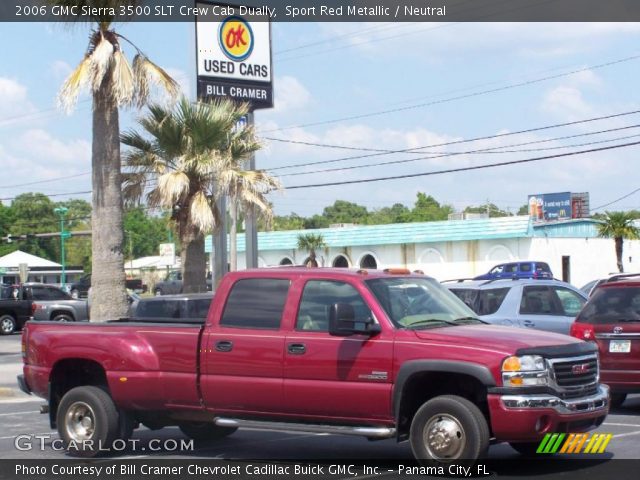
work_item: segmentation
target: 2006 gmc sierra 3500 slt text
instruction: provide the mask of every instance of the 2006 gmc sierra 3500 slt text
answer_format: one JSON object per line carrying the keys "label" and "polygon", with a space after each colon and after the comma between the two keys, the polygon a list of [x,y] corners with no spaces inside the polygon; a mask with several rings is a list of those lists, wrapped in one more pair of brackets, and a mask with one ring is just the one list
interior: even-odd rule
{"label": "2006 gmc sierra 3500 slt text", "polygon": [[608,387],[599,383],[597,350],[593,344],[557,334],[484,324],[459,300],[435,280],[424,275],[396,269],[381,271],[289,267],[228,273],[217,290],[204,324],[122,320],[92,324],[28,323],[23,333],[24,373],[18,379],[22,389],[47,399],[51,425],[77,455],[94,456],[116,439],[127,439],[139,423],[154,429],[174,424],[193,439],[225,437],[241,427],[318,432],[409,440],[415,458],[424,463],[482,458],[491,442],[508,442],[524,455],[531,452],[546,432],[583,432],[601,425],[609,409]]}

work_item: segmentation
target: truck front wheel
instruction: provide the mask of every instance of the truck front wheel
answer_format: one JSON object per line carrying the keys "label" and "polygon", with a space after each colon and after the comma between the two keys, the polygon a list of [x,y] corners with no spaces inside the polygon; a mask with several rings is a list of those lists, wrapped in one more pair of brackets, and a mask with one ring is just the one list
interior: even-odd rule
{"label": "truck front wheel", "polygon": [[223,438],[235,432],[238,429],[234,427],[224,427],[218,426],[212,423],[200,422],[186,422],[179,425],[180,430],[188,437],[195,440],[214,440]]}
{"label": "truck front wheel", "polygon": [[63,397],[59,405],[57,415],[57,423],[59,435],[63,440],[69,454],[82,457],[93,457],[110,449],[114,440],[118,437],[120,430],[119,415],[116,406],[108,393],[96,386],[84,386],[71,389]]}
{"label": "truck front wheel", "polygon": [[0,314],[0,334],[7,335],[11,334],[15,331],[16,327],[16,320],[12,315],[8,314]]}
{"label": "truck front wheel", "polygon": [[417,411],[412,421],[410,431],[410,444],[415,458],[422,464],[447,463],[462,459],[469,460],[476,460],[484,456],[488,449],[490,437],[489,429],[485,417],[475,404],[464,398],[453,395],[442,395],[434,398],[424,403]]}

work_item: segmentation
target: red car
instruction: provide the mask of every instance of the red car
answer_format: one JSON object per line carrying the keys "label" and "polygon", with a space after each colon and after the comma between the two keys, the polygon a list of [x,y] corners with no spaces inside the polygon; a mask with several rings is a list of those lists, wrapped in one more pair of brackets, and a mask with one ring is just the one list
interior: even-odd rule
{"label": "red car", "polygon": [[597,344],[599,351],[601,370],[600,380],[611,387],[611,406],[620,406],[625,400],[628,393],[640,393],[640,274],[625,276],[618,276],[598,286],[587,303],[578,315],[571,328],[571,335]]}

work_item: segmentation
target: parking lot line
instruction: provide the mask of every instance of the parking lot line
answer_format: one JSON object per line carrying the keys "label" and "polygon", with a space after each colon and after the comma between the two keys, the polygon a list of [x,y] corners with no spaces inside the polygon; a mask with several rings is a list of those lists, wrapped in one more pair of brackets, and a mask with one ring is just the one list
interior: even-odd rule
{"label": "parking lot line", "polygon": [[38,413],[37,409],[33,411],[28,411],[16,412],[4,413],[0,413],[0,417],[3,416],[4,416],[23,415],[33,413]]}
{"label": "parking lot line", "polygon": [[631,432],[620,434],[616,434],[612,437],[614,438],[618,438],[623,437],[636,435],[640,434],[640,431],[634,431],[636,432]]}
{"label": "parking lot line", "polygon": [[640,424],[634,424],[618,423],[614,423],[604,422],[603,425],[612,426],[616,426],[635,427],[639,427],[640,429]]}

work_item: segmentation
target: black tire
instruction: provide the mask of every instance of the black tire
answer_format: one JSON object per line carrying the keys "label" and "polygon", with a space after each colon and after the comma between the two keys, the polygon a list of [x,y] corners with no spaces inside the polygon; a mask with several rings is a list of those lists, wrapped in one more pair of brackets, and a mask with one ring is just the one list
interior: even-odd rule
{"label": "black tire", "polygon": [[74,318],[71,314],[67,313],[58,313],[53,316],[52,321],[63,322],[72,322],[76,320]]}
{"label": "black tire", "polygon": [[[536,452],[541,442],[519,442],[517,443],[509,443],[509,445],[521,455],[528,458],[536,456]],[[545,454],[546,457],[550,454]]]}
{"label": "black tire", "polygon": [[610,401],[611,403],[611,407],[616,408],[618,408],[622,406],[626,399],[627,395],[626,393],[611,393],[611,397]]}
{"label": "black tire", "polygon": [[10,314],[6,313],[0,315],[0,334],[5,335],[9,335],[15,332],[16,328],[16,319]]}
{"label": "black tire", "polygon": [[218,426],[212,423],[200,422],[186,422],[179,425],[180,430],[187,436],[192,439],[199,441],[208,440],[214,440],[223,438],[235,432],[238,429],[234,427],[224,427]]}
{"label": "black tire", "polygon": [[134,430],[138,426],[134,416],[131,412],[125,410],[119,409],[119,429],[118,438],[126,442],[130,439],[132,435]]}
{"label": "black tire", "polygon": [[[489,446],[490,434],[486,419],[477,406],[465,398],[453,395],[442,395],[425,402],[418,410],[412,420],[410,431],[410,445],[415,458],[423,465],[429,465],[454,462],[462,460],[474,461],[485,456]],[[428,444],[428,435],[433,440]]]}
{"label": "black tire", "polygon": [[63,397],[58,407],[57,418],[57,424],[58,432],[66,447],[69,454],[73,456],[86,457],[94,457],[105,452],[110,448],[120,432],[120,424],[118,411],[113,401],[108,393],[100,388],[93,386],[84,386],[71,389]]}

